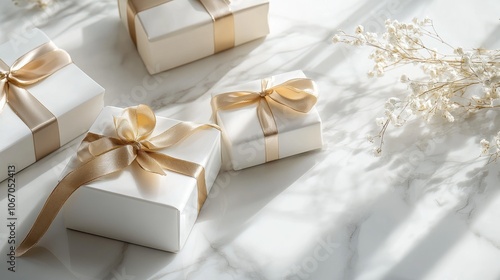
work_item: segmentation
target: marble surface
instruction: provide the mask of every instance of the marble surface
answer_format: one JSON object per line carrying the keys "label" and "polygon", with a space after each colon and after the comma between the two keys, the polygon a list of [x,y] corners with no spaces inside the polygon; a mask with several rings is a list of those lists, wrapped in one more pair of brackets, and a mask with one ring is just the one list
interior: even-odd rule
{"label": "marble surface", "polygon": [[[500,279],[500,171],[500,164],[486,164],[486,159],[479,157],[479,140],[500,128],[500,123],[487,121],[498,117],[495,112],[470,118],[467,122],[452,125],[439,123],[429,126],[420,121],[410,122],[405,128],[391,131],[387,136],[384,157],[373,157],[365,135],[377,133],[374,119],[382,114],[385,99],[406,89],[396,82],[399,73],[393,72],[380,79],[370,79],[365,75],[372,63],[367,59],[370,49],[354,49],[331,44],[331,38],[337,29],[352,30],[360,23],[373,31],[381,31],[386,17],[402,21],[427,16],[432,18],[440,34],[451,44],[471,47],[500,48],[500,2],[493,0],[466,1],[436,0],[337,1],[325,0],[302,1],[272,0],[270,14],[271,34],[266,38],[154,76],[148,74],[119,20],[116,1],[68,0],[59,2],[44,11],[14,7],[9,0],[0,0],[0,43],[32,26],[39,27],[71,54],[74,62],[106,89],[105,105],[125,106],[140,103],[151,105],[158,115],[185,120],[204,122],[210,117],[209,99],[212,90],[300,68],[318,83],[321,93],[317,107],[323,120],[324,149],[240,171],[220,174],[183,250],[177,255],[66,229],[59,215],[38,246],[28,255],[17,259],[15,274],[7,270],[7,194],[5,181],[0,184],[0,279],[106,279],[110,280],[177,279]],[[23,238],[75,149],[81,137],[16,175],[18,227],[16,233],[18,240]]]}

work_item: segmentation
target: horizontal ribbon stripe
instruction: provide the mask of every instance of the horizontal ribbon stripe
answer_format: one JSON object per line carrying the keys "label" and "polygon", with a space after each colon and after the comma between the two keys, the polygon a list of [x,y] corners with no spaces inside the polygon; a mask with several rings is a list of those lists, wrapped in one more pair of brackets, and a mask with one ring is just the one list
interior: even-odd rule
{"label": "horizontal ribbon stripe", "polygon": [[48,229],[55,217],[69,197],[81,186],[89,182],[113,173],[121,171],[136,161],[144,171],[166,176],[165,170],[192,177],[197,180],[198,205],[199,212],[207,197],[207,189],[205,179],[205,168],[199,164],[162,154],[159,150],[175,145],[202,129],[214,128],[219,130],[219,126],[208,124],[199,125],[187,122],[181,122],[155,136],[151,136],[156,124],[156,118],[152,110],[146,104],[125,109],[121,116],[114,118],[116,136],[108,136],[88,133],[78,149],[78,159],[81,164],[64,177],[57,185],[47,199],[27,236],[16,250],[16,255],[21,256],[35,246]]}
{"label": "horizontal ribbon stripe", "polygon": [[257,114],[262,130],[265,143],[265,148],[266,162],[279,159],[279,154],[278,131],[274,116],[269,104],[271,102],[284,108],[288,108],[298,113],[308,113],[317,102],[317,91],[316,84],[311,79],[300,78],[290,80],[276,86],[270,87],[271,79],[263,79],[261,82],[261,92],[243,91],[223,93],[213,97],[211,103],[214,115],[220,110],[232,110],[245,107],[253,104],[257,104]]}

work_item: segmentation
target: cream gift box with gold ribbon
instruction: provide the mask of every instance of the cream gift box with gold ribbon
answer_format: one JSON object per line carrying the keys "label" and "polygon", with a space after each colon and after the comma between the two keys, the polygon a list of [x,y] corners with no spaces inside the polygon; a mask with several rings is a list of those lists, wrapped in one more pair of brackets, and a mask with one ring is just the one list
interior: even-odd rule
{"label": "cream gift box with gold ribbon", "polygon": [[321,119],[314,105],[317,100],[318,90],[316,84],[305,76],[302,71],[295,71],[268,78],[230,87],[221,90],[215,89],[212,94],[212,107],[217,124],[221,127],[223,138],[223,169],[233,169],[237,170],[312,150],[322,148],[322,136]]}
{"label": "cream gift box with gold ribbon", "polygon": [[213,54],[245,43],[267,35],[269,31],[268,18],[269,0],[263,0],[127,0],[118,0],[120,16],[150,74],[154,74],[166,70],[209,56]]}
{"label": "cream gift box with gold ribbon", "polygon": [[[198,216],[199,211],[219,172],[221,163],[220,131],[210,125],[198,126],[190,133],[184,133],[177,143],[171,139],[154,140],[154,137],[165,132],[168,138],[172,128],[180,125],[193,124],[156,116],[156,125],[148,123],[135,131],[151,130],[151,136],[135,143],[129,143],[125,140],[122,146],[107,148],[108,144],[99,142],[99,138],[105,136],[115,137],[111,141],[117,141],[117,130],[113,120],[120,117],[127,109],[112,107],[105,107],[89,131],[80,148],[79,154],[70,161],[62,179],[56,189],[77,188],[64,204],[63,211],[64,222],[67,228],[167,251],[175,252],[180,250],[185,242]],[[137,154],[145,152],[161,164],[160,170],[155,171],[154,164],[149,168],[147,160],[139,156],[129,165],[114,167],[124,155],[118,155],[95,164],[93,171],[77,169],[82,160],[81,151],[86,147],[99,160],[101,154],[108,155],[120,148],[136,149],[137,145],[148,145],[146,141],[157,148],[130,151]],[[102,177],[87,184],[83,177],[92,172],[101,172]],[[51,207],[63,200],[55,195],[55,190],[45,204]],[[36,242],[19,246],[21,251],[28,249]],[[42,209],[39,219],[51,219]],[[183,166],[194,167],[194,171],[182,171]],[[76,178],[71,178],[70,172],[76,173]],[[134,133],[121,132],[127,137]],[[84,141],[96,142],[89,146]],[[109,167],[117,170],[102,170]],[[35,221],[33,229],[39,227]],[[34,236],[25,240],[35,240]],[[98,151],[105,148],[106,152]]]}
{"label": "cream gift box with gold ribbon", "polygon": [[8,166],[13,165],[19,171],[45,156],[88,130],[103,106],[104,89],[89,77],[72,62],[68,54],[55,46],[43,32],[37,29],[32,29],[16,35],[12,40],[0,45],[0,180],[6,179]]}

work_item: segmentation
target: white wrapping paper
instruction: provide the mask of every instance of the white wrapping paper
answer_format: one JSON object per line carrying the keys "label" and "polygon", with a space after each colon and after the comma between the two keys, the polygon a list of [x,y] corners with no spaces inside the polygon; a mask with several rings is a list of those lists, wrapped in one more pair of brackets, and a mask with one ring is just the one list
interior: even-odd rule
{"label": "white wrapping paper", "polygon": [[[61,146],[87,131],[103,107],[103,101],[104,89],[89,77],[74,64],[69,64],[47,78],[27,88],[29,92],[43,104],[58,119]],[[32,134],[30,130],[7,104],[0,114],[0,181],[7,178],[7,165],[14,165],[17,172],[36,161]],[[0,45],[0,59],[10,66],[20,57],[26,53],[50,40],[43,32],[37,29],[33,29],[27,33],[21,35],[13,40]]]}
{"label": "white wrapping paper", "polygon": [[[224,157],[223,168],[237,170],[265,163],[265,144],[264,135],[256,112],[257,104],[253,104],[243,108],[232,110],[219,110],[216,115],[217,121],[223,132],[223,153]],[[279,158],[282,158],[312,150],[322,148],[322,143],[321,120],[315,106],[306,114],[291,112],[277,108],[275,104],[270,103],[270,107],[273,112],[278,130]],[[256,80],[251,82],[219,90],[213,90],[213,95],[236,91],[248,91],[261,92],[261,80]],[[295,78],[304,78],[306,77],[302,71],[291,72],[274,76],[273,86]]]}
{"label": "white wrapping paper", "polygon": [[[132,165],[119,172],[104,177],[87,185],[80,187],[69,199],[63,207],[63,214],[66,227],[80,231],[94,234],[166,251],[176,252],[180,250],[185,242],[198,216],[198,196],[196,179],[169,171],[165,169],[166,176],[145,172],[134,162]],[[159,151],[165,154],[202,165],[205,169],[207,192],[209,192],[220,169],[221,163],[220,132],[215,129],[207,129],[196,132],[179,144]],[[105,132],[114,129],[113,116],[119,116],[123,109],[112,107],[105,107],[89,131],[97,134],[110,135]],[[157,117],[157,124],[153,136],[180,122],[172,119]],[[72,169],[70,165],[65,173]]]}
{"label": "white wrapping paper", "polygon": [[[135,26],[137,41],[137,49],[150,74],[161,72],[214,54],[214,32],[212,18],[198,0],[184,0],[182,1],[172,1],[141,12],[136,15]],[[234,15],[235,33],[235,47],[269,34],[268,16],[269,0],[236,0],[231,2],[230,7]],[[127,18],[127,0],[118,0],[121,19],[128,31]]]}

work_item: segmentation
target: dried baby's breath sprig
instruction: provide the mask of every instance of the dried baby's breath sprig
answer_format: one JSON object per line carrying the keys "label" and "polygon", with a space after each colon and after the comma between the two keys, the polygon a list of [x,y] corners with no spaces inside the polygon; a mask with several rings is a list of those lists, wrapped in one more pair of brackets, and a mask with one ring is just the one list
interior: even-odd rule
{"label": "dried baby's breath sprig", "polygon": [[481,150],[481,155],[484,156],[489,156],[489,158],[488,163],[497,162],[497,161],[500,157],[500,130],[493,138],[493,144],[489,143],[491,142],[483,138],[480,142]]}
{"label": "dried baby's breath sprig", "polygon": [[[340,31],[333,38],[333,43],[343,43],[354,46],[368,46],[375,49],[368,57],[374,61],[374,66],[367,74],[372,77],[382,77],[386,71],[405,65],[415,65],[421,70],[423,77],[414,80],[404,74],[400,76],[400,82],[406,84],[409,90],[403,98],[392,97],[387,100],[384,107],[384,116],[376,119],[376,123],[381,127],[378,135],[374,137],[379,139],[376,155],[381,154],[385,134],[390,124],[397,127],[404,125],[411,118],[417,116],[429,121],[435,116],[440,116],[449,122],[464,118],[470,113],[474,113],[486,109],[500,108],[500,50],[473,49],[465,50],[460,47],[454,47],[444,41],[435,30],[432,20],[428,19],[420,20],[415,18],[409,23],[400,23],[396,20],[386,20],[385,25],[385,33],[380,37],[375,33],[366,32],[362,26],[357,27],[354,34],[350,34]],[[429,43],[445,47],[449,52],[441,52],[433,47],[429,47]],[[496,158],[500,155],[498,151],[492,157]]]}

